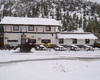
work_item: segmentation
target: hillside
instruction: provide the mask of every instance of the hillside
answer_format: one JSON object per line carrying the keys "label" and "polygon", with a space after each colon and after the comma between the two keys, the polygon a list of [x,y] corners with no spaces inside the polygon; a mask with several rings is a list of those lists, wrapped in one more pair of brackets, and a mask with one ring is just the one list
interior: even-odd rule
{"label": "hillside", "polygon": [[0,18],[1,20],[4,16],[8,16],[23,17],[36,17],[49,18],[53,18],[57,20],[61,21],[62,25],[62,29],[66,31],[76,31],[80,29],[81,29],[86,32],[99,33],[100,33],[100,4],[98,3],[96,3],[90,2],[90,0],[86,2],[87,1],[81,0],[10,0],[12,1],[5,0],[1,0],[0,3]]}
{"label": "hillside", "polygon": [[89,1],[99,3],[100,3],[100,0],[86,0]]}

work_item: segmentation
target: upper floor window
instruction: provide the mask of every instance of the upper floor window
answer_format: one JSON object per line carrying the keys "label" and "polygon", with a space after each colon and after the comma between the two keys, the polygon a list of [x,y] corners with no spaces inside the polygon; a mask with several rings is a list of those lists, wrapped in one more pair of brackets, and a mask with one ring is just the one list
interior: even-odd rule
{"label": "upper floor window", "polygon": [[77,44],[77,39],[73,39],[73,44]]}
{"label": "upper floor window", "polygon": [[34,31],[34,26],[29,26],[28,29],[30,31]]}
{"label": "upper floor window", "polygon": [[14,25],[13,27],[13,31],[19,31],[19,26],[18,25]]}
{"label": "upper floor window", "polygon": [[89,39],[85,39],[85,43],[88,44],[90,43],[90,40]]}
{"label": "upper floor window", "polygon": [[51,31],[51,27],[50,26],[46,26],[46,31]]}

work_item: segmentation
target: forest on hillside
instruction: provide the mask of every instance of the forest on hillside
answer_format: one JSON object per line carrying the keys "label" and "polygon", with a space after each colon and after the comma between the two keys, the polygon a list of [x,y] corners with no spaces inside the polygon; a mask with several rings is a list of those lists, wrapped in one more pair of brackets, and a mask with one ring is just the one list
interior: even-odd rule
{"label": "forest on hillside", "polygon": [[[87,2],[83,0],[21,0],[17,1],[11,0],[1,0],[0,3],[0,19],[1,21],[3,17],[6,16],[23,17],[29,17],[38,18],[36,17],[43,18],[51,18],[55,19],[59,21],[61,21],[62,25],[61,29],[62,28],[65,31],[76,31],[80,28],[83,29],[84,32],[87,32],[98,33],[96,34],[100,33],[100,4],[96,3],[95,3],[88,1]],[[0,32],[3,32],[3,28],[1,26],[0,28]]]}

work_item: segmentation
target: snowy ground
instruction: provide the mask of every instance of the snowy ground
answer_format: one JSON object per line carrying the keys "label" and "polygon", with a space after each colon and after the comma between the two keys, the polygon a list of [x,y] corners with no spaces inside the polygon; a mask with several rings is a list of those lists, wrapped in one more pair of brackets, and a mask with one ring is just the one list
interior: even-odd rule
{"label": "snowy ground", "polygon": [[34,51],[36,50],[32,49],[31,53],[18,53],[18,50],[20,49],[14,50],[9,50],[11,51],[5,50],[0,50],[0,80],[100,80],[100,69],[99,71],[100,65],[100,49],[97,49],[96,47],[95,51],[75,51],[53,51],[55,50],[47,51]]}

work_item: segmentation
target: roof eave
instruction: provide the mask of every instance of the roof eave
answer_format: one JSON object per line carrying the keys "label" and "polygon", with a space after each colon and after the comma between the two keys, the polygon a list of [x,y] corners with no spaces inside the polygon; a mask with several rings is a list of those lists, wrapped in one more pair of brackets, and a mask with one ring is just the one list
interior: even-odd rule
{"label": "roof eave", "polygon": [[41,26],[56,26],[60,27],[62,25],[55,25],[43,24],[12,24],[4,23],[0,23],[0,25],[28,25]]}

